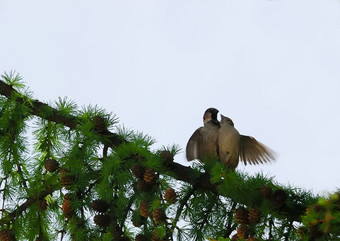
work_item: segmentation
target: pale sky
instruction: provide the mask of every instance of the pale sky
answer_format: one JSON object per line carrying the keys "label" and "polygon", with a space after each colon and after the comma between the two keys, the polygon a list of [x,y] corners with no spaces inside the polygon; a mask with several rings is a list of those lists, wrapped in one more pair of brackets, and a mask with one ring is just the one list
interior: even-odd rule
{"label": "pale sky", "polygon": [[273,177],[280,183],[309,189],[322,194],[336,190],[340,185],[340,17],[340,0],[177,0],[109,1],[61,0],[57,1],[37,0],[0,0],[0,72],[15,70],[23,76],[24,80],[37,99],[47,102],[66,96],[81,105],[96,104],[117,115],[124,126],[149,135],[158,140],[153,149],[177,143],[184,150],[176,156],[175,161],[187,165],[184,152],[187,141],[191,135],[202,123],[203,112],[211,106],[219,109],[220,113],[230,117],[241,134],[251,135],[277,152],[279,156],[275,163],[255,167],[239,165],[238,169],[251,173],[262,172]]}

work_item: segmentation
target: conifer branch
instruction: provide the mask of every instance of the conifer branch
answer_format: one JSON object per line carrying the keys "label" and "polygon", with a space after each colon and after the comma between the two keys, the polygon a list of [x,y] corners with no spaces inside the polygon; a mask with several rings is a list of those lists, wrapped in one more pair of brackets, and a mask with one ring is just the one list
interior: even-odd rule
{"label": "conifer branch", "polygon": [[17,208],[10,213],[5,217],[1,219],[0,220],[0,225],[8,223],[14,219],[15,217],[19,215],[23,212],[31,205],[35,203],[35,202],[44,198],[48,195],[52,194],[57,188],[57,186],[48,186],[48,187],[37,195],[32,196],[28,198],[27,199],[26,201]]}
{"label": "conifer branch", "polygon": [[[31,99],[19,93],[11,86],[0,80],[0,94],[10,99],[14,96],[16,96],[16,101],[26,105],[30,110],[30,114],[35,115],[39,117],[68,127],[75,130],[81,122],[79,118],[72,115],[66,115],[63,113],[38,100]],[[210,182],[210,175],[206,173],[202,173],[198,178],[196,172],[192,168],[184,166],[176,162],[172,162],[165,167],[171,177],[188,183],[201,189],[209,191],[218,194],[217,185]],[[286,206],[281,207],[280,210],[276,210],[279,214],[286,216],[291,220],[297,221],[301,221],[300,217],[305,211],[306,205],[302,204],[300,205],[296,205],[294,208]],[[102,137],[104,144],[114,148],[127,141],[122,138],[115,133],[106,130],[103,132],[97,133]],[[38,199],[30,196],[27,201],[6,217],[12,218],[21,213],[30,205]],[[47,187],[41,194],[40,196],[45,196],[48,194],[53,192],[53,187]],[[5,219],[1,219],[0,224],[5,222]]]}

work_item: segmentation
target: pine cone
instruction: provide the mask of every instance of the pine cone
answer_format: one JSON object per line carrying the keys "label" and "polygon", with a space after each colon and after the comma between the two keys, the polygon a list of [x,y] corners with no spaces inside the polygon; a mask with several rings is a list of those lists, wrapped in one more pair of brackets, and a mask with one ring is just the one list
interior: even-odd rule
{"label": "pine cone", "polygon": [[46,160],[44,165],[46,170],[49,172],[55,172],[59,167],[59,163],[54,159],[49,159],[47,160]]}
{"label": "pine cone", "polygon": [[141,202],[139,208],[140,215],[147,218],[149,215],[150,217],[150,213],[149,211],[150,205],[148,201],[145,200]]}
{"label": "pine cone", "polygon": [[152,185],[146,182],[142,179],[139,179],[137,182],[137,190],[144,192],[148,192],[151,191],[152,187]]}
{"label": "pine cone", "polygon": [[16,239],[14,235],[12,230],[1,230],[0,233],[0,240],[3,241],[15,241]]}
{"label": "pine cone", "polygon": [[64,195],[64,199],[62,207],[62,209],[66,217],[69,219],[73,216],[73,207],[70,201],[71,201],[71,193],[70,195],[69,193]]}
{"label": "pine cone", "polygon": [[176,202],[177,200],[177,195],[174,189],[170,188],[168,188],[165,193],[164,195],[164,199],[170,204],[172,204]]}
{"label": "pine cone", "polygon": [[157,176],[154,170],[155,169],[149,168],[145,170],[144,177],[144,181],[148,183],[149,184],[154,184],[156,182]]}
{"label": "pine cone", "polygon": [[98,115],[96,115],[95,117],[94,115],[93,121],[95,129],[98,133],[102,133],[106,131],[107,129],[106,124],[104,118]]}
{"label": "pine cone", "polygon": [[287,194],[284,190],[280,189],[278,190],[277,190],[273,193],[272,198],[271,200],[274,205],[277,206],[282,206],[285,202],[287,199]]}
{"label": "pine cone", "polygon": [[258,212],[260,211],[254,208],[252,208],[249,210],[248,219],[250,224],[254,225],[260,222],[261,216],[260,212]]}
{"label": "pine cone", "polygon": [[139,234],[135,237],[135,241],[148,241],[148,239],[145,235],[141,234]]}
{"label": "pine cone", "polygon": [[160,157],[164,164],[164,165],[168,165],[172,163],[174,159],[174,156],[170,153],[172,152],[165,150],[167,151],[163,151],[160,153]]}
{"label": "pine cone", "polygon": [[93,200],[91,204],[92,209],[98,212],[103,213],[107,211],[109,207],[109,204],[107,202],[102,199],[96,199],[98,200]]}
{"label": "pine cone", "polygon": [[156,208],[155,210],[154,208],[153,214],[153,218],[157,223],[161,223],[165,222],[166,218],[165,212],[160,208]]}
{"label": "pine cone", "polygon": [[95,224],[103,228],[105,228],[109,226],[110,222],[110,216],[106,214],[98,214],[94,216],[94,220],[93,218]]}
{"label": "pine cone", "polygon": [[240,224],[248,224],[248,213],[247,209],[244,208],[244,207],[240,207],[236,209],[235,216],[235,220]]}
{"label": "pine cone", "polygon": [[41,211],[45,211],[47,209],[48,205],[48,204],[45,198],[42,199],[38,201],[38,206]]}
{"label": "pine cone", "polygon": [[260,192],[262,196],[268,199],[270,199],[273,193],[273,192],[272,188],[271,188],[267,186],[264,186],[260,188]]}
{"label": "pine cone", "polygon": [[60,177],[61,185],[66,188],[67,188],[71,187],[74,182],[73,178],[70,174],[69,170],[62,168],[60,171]]}
{"label": "pine cone", "polygon": [[143,179],[145,171],[145,169],[142,165],[136,164],[134,164],[131,168],[131,170],[134,176],[139,179]]}
{"label": "pine cone", "polygon": [[249,229],[248,225],[244,224],[242,224],[238,227],[237,232],[237,237],[240,239],[247,239],[249,235],[250,230]]}

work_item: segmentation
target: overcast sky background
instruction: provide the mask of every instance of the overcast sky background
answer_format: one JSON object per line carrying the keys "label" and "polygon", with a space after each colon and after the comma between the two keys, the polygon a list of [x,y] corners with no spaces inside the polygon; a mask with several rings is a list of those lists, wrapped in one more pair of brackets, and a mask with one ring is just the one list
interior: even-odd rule
{"label": "overcast sky background", "polygon": [[66,96],[80,105],[96,104],[117,115],[124,126],[148,134],[157,140],[154,149],[176,143],[184,149],[174,161],[187,165],[184,152],[187,141],[191,135],[202,123],[203,112],[210,107],[215,107],[223,114],[232,118],[241,134],[251,135],[274,150],[280,155],[274,164],[253,167],[240,165],[239,169],[251,173],[262,172],[274,177],[280,183],[310,189],[317,193],[334,192],[340,183],[340,0],[218,0],[109,1],[61,0],[57,1],[35,0],[26,1],[0,0],[0,72],[15,70],[23,76],[26,83],[37,99],[47,102]]}

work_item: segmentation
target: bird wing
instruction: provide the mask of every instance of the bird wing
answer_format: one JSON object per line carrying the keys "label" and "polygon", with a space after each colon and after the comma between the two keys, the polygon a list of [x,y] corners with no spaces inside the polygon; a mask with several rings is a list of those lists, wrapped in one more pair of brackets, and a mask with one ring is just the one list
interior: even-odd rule
{"label": "bird wing", "polygon": [[266,163],[275,160],[275,153],[270,149],[263,144],[257,141],[255,138],[248,136],[241,135],[240,142],[240,157],[242,161],[243,161],[246,166],[247,163],[251,164],[255,164]]}
{"label": "bird wing", "polygon": [[203,127],[200,127],[193,133],[188,142],[186,148],[186,157],[188,161],[191,161],[199,158],[200,144],[201,142],[202,144],[203,134]]}

